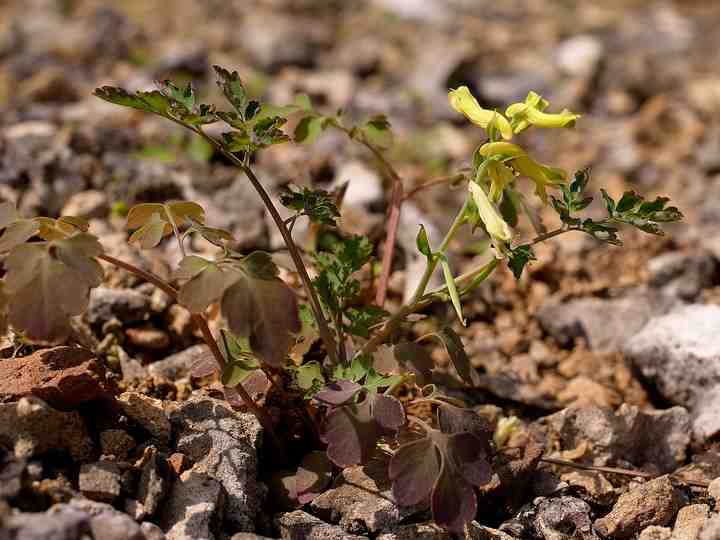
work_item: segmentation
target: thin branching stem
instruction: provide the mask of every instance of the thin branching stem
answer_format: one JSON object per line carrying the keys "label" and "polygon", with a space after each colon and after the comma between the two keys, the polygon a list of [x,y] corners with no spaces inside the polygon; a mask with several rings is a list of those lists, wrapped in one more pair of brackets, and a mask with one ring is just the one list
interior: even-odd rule
{"label": "thin branching stem", "polygon": [[252,184],[281,234],[303,284],[318,326],[319,333],[332,363],[337,363],[338,357],[338,348],[322,309],[320,301],[315,291],[299,250],[292,239],[292,235],[264,187],[247,163],[232,153],[228,151],[214,138],[199,128],[191,128],[196,133],[202,137],[224,156],[240,168]]}
{"label": "thin branching stem", "polygon": [[[614,474],[651,479],[657,478],[659,475],[648,472],[614,467],[597,466],[575,463],[576,462],[556,458],[544,457],[540,461],[553,465],[610,474]],[[705,488],[709,488],[709,483],[680,477],[671,473],[671,477],[687,485],[696,487]]]}

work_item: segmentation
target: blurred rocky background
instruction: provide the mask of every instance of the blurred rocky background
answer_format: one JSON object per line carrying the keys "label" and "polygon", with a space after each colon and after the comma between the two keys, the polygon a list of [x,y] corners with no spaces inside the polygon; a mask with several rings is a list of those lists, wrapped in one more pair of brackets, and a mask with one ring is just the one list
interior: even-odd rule
{"label": "blurred rocky background", "polygon": [[[626,248],[604,247],[577,233],[542,246],[526,277],[518,282],[504,269],[468,302],[463,340],[483,381],[474,404],[498,403],[547,436],[547,450],[588,463],[640,467],[659,474],[681,468],[686,476],[706,483],[720,475],[720,307],[720,3],[710,1],[570,0],[172,0],[0,0],[0,200],[14,201],[24,215],[85,215],[109,252],[165,274],[178,257],[171,243],[150,254],[126,246],[123,213],[134,203],[190,198],[205,206],[211,224],[232,229],[240,249],[280,250],[282,244],[245,179],[205,144],[158,118],[101,102],[90,93],[103,83],[148,90],[156,79],[193,80],[202,97],[220,103],[211,65],[237,69],[254,93],[281,105],[306,92],[322,111],[342,109],[353,119],[384,112],[393,125],[397,140],[388,155],[402,175],[407,190],[467,165],[481,133],[447,106],[447,90],[466,83],[485,106],[502,107],[536,90],[558,109],[567,107],[584,115],[574,130],[528,132],[523,138],[539,160],[572,170],[590,166],[593,186],[619,196],[625,189],[670,197],[686,216],[662,238],[626,232]],[[384,499],[357,518],[339,496],[320,508],[277,515],[261,509],[265,485],[240,485],[192,440],[205,418],[224,418],[231,413],[211,397],[198,397],[188,369],[203,351],[184,311],[153,288],[110,270],[106,286],[95,290],[82,326],[99,361],[58,353],[56,378],[74,368],[89,374],[84,397],[26,392],[7,382],[17,365],[0,361],[0,445],[16,449],[0,460],[0,503],[24,509],[8,528],[45,538],[42,527],[59,519],[68,531],[100,531],[114,522],[119,538],[162,538],[158,525],[172,538],[206,538],[221,520],[232,530],[260,529],[295,539],[314,527],[335,539],[395,530],[399,523],[378,521]],[[708,518],[713,502],[663,481],[638,486],[575,473],[561,476],[572,496],[542,500],[525,519],[536,538],[596,538],[563,534],[562,522],[581,528],[598,516],[594,530],[609,537],[628,538],[653,525],[643,538],[669,538],[669,527],[698,534],[707,520],[718,530],[719,517]],[[370,156],[335,133],[326,133],[311,147],[284,145],[263,153],[256,164],[258,175],[275,196],[289,183],[329,188],[349,181],[343,212],[346,228],[381,239],[390,189]],[[444,186],[422,191],[405,204],[389,306],[397,306],[414,271],[414,236],[421,222],[435,239],[447,226],[464,194]],[[245,420],[240,439],[223,431],[213,443],[247,458],[246,476],[255,479],[257,430]],[[91,419],[86,402],[114,402],[118,387],[125,423],[108,425]],[[458,271],[477,265],[483,238],[464,235],[453,246]],[[384,538],[444,538],[440,531],[411,528]],[[374,483],[360,469],[345,471],[339,483]],[[70,462],[43,461],[46,451],[61,445],[71,456]],[[27,423],[21,451],[17,445],[17,419]],[[56,429],[68,430],[64,441],[42,439]],[[636,505],[638,498],[657,505],[641,515]],[[13,356],[13,343],[3,342],[3,357]],[[183,515],[195,503],[203,517]],[[478,529],[476,538],[503,538]],[[39,388],[30,371],[27,389]],[[96,461],[100,455],[115,455],[115,461]],[[171,402],[194,394],[184,406]],[[190,535],[188,521],[201,529]]]}

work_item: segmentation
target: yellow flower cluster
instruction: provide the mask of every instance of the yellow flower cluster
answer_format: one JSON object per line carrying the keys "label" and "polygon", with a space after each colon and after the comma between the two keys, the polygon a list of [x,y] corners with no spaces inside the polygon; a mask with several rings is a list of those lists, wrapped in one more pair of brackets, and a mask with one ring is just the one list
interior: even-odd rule
{"label": "yellow flower cluster", "polygon": [[[536,195],[547,204],[547,187],[564,183],[567,177],[566,171],[540,163],[531,158],[523,148],[509,141],[517,134],[532,126],[547,128],[573,127],[580,116],[565,109],[559,113],[546,113],[549,102],[534,92],[530,92],[524,102],[511,104],[503,114],[494,110],[484,109],[465,85],[449,92],[449,101],[452,108],[489,133],[492,140],[479,148],[478,152],[483,164],[480,176],[469,183],[469,189],[485,228],[496,244],[510,242],[513,233],[494,205],[501,201],[504,189],[518,176],[526,177],[534,182]],[[490,180],[489,193],[481,186],[484,178]],[[498,135],[504,140],[494,140]]]}

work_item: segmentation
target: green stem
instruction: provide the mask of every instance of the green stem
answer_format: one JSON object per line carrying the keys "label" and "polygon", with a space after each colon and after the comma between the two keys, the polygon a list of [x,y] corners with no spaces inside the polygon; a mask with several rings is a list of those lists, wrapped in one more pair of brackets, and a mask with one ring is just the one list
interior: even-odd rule
{"label": "green stem", "polygon": [[[465,213],[469,204],[467,199],[456,216],[440,245],[436,253],[444,255],[451,241],[465,220]],[[415,304],[424,294],[428,284],[438,264],[439,257],[433,256],[427,262],[425,270],[409,304]]]}

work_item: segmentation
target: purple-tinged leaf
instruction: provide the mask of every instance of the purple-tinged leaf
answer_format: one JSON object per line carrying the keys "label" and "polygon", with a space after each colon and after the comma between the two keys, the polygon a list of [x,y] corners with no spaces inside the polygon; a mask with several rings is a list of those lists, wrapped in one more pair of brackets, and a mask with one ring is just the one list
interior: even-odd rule
{"label": "purple-tinged leaf", "polygon": [[327,455],[332,462],[339,467],[347,467],[367,462],[381,433],[378,425],[372,417],[370,407],[370,399],[365,399],[362,403],[355,405],[342,406],[333,410],[326,419],[323,439],[328,444]]}
{"label": "purple-tinged leaf", "polygon": [[464,433],[457,433],[448,437],[446,445],[446,454],[449,466],[467,482],[478,487],[485,485],[492,479],[492,471],[486,446],[476,437],[470,433],[466,432]]}
{"label": "purple-tinged leaf", "polygon": [[337,406],[345,403],[352,399],[362,386],[352,381],[346,380],[338,380],[327,385],[315,395],[315,399],[325,404]]}
{"label": "purple-tinged leaf", "polygon": [[472,366],[466,353],[461,339],[453,329],[449,327],[444,327],[436,334],[445,346],[451,361],[457,373],[463,382],[471,386],[476,386],[479,382],[479,376]]}
{"label": "purple-tinged leaf", "polygon": [[473,487],[448,466],[447,459],[443,457],[441,470],[433,489],[431,504],[434,521],[451,532],[462,533],[467,523],[474,519],[477,511],[477,498]]}
{"label": "purple-tinged leaf", "polygon": [[424,438],[419,440],[411,442],[400,447],[391,458],[388,471],[389,477],[393,482],[393,495],[397,503],[401,506],[410,506],[420,503],[429,496],[440,470],[440,457],[435,444],[430,438]]}
{"label": "purple-tinged leaf", "polygon": [[[489,425],[485,419],[472,410],[463,408],[448,404],[442,404],[437,410],[438,425],[443,433],[450,434],[468,432],[472,434],[480,440],[489,441],[492,436],[492,431]],[[489,451],[489,447],[485,449]]]}
{"label": "purple-tinged leaf", "polygon": [[194,363],[191,369],[191,377],[196,378],[202,378],[211,376],[220,371],[220,367],[210,352],[205,354],[198,360]]}
{"label": "purple-tinged leaf", "polygon": [[315,451],[306,455],[299,466],[295,478],[295,491],[299,504],[306,504],[310,502],[325,489],[332,479],[333,466],[324,451]]}
{"label": "purple-tinged leaf", "polygon": [[431,383],[432,375],[432,370],[434,363],[427,348],[413,342],[403,342],[395,345],[393,350],[395,358],[400,365],[414,374],[418,385],[423,386]]}
{"label": "purple-tinged leaf", "polygon": [[372,402],[373,416],[379,425],[383,428],[390,430],[397,430],[404,425],[406,421],[404,409],[400,401],[394,397],[381,394],[375,394],[371,396]]}
{"label": "purple-tinged leaf", "polygon": [[282,365],[294,340],[294,334],[300,331],[301,327],[295,293],[281,279],[242,278],[226,290],[221,301],[221,309],[228,322],[229,329],[236,335],[249,338],[250,345],[255,355],[267,364],[278,367]]}

